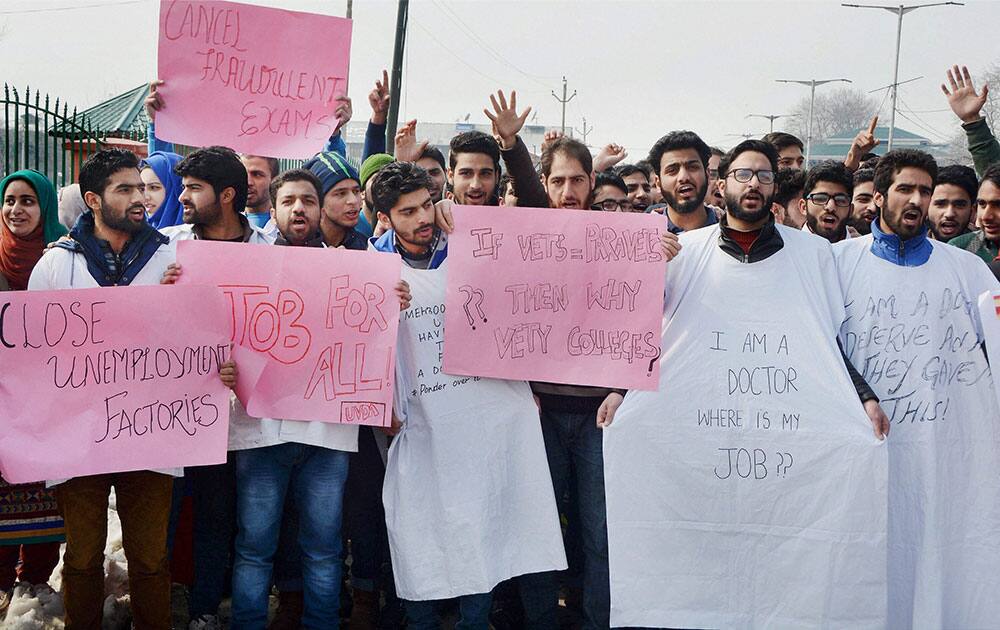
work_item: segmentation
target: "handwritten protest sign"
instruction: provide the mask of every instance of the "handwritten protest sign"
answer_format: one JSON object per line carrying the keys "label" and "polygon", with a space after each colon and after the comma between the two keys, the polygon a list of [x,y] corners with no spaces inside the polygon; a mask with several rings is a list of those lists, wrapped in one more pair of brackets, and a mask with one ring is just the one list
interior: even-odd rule
{"label": "handwritten protest sign", "polygon": [[180,283],[218,286],[225,297],[232,342],[265,362],[255,383],[242,383],[236,392],[251,416],[269,418],[383,426],[390,426],[394,376],[394,353],[399,317],[399,303],[393,289],[400,279],[401,262],[398,256],[340,249],[287,247],[196,241],[178,242],[177,259],[183,269]]}
{"label": "handwritten protest sign", "polygon": [[0,470],[5,481],[17,483],[104,473],[222,463],[226,460],[230,393],[218,377],[219,364],[228,360],[229,345],[224,302],[215,290],[197,287],[123,287],[94,289],[5,293],[0,296],[0,401],[4,422],[0,448]]}
{"label": "handwritten protest sign", "polygon": [[845,311],[828,245],[819,238],[780,227],[784,247],[765,261],[746,265],[718,248],[718,226],[682,234],[680,255],[669,263],[659,391],[629,391],[604,437],[612,626],[695,628],[812,627],[885,628],[886,613],[886,449],[877,441],[846,369],[835,336]]}
{"label": "handwritten protest sign", "polygon": [[665,266],[658,241],[664,220],[657,215],[607,213],[587,211],[455,206],[455,231],[450,240],[444,359],[445,373],[636,389],[656,389]]}
{"label": "handwritten protest sign", "polygon": [[156,133],[161,139],[194,146],[223,145],[240,152],[287,158],[307,158],[320,150],[336,128],[336,97],[346,95],[351,41],[351,21],[342,18],[218,1],[162,0],[160,6],[158,76],[165,83],[158,88],[166,105],[156,116]]}

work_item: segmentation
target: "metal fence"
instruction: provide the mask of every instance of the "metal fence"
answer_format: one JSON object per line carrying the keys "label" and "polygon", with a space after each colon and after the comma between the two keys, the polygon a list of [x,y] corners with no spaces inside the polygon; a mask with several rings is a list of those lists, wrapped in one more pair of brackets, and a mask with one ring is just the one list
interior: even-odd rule
{"label": "metal fence", "polygon": [[[77,181],[80,165],[92,154],[106,147],[109,142],[124,140],[143,143],[148,142],[145,128],[135,128],[125,132],[98,128],[90,118],[58,98],[52,99],[49,95],[26,88],[22,91],[5,83],[2,96],[3,120],[0,129],[0,142],[3,160],[0,178],[19,169],[30,168],[42,172],[59,188]],[[300,167],[306,160],[279,159],[280,171]],[[200,148],[175,144],[174,152],[185,156]],[[357,169],[361,165],[358,156],[348,155],[347,160]]]}
{"label": "metal fence", "polygon": [[[75,109],[71,110],[66,102],[27,87],[23,92],[5,83],[2,91],[3,121],[0,129],[3,161],[1,175],[5,176],[14,171],[26,168],[36,169],[46,175],[58,188],[76,181],[80,165],[88,156],[104,147],[110,136],[107,132],[94,128],[93,123]],[[145,133],[139,130],[114,135],[114,137],[145,143]]]}

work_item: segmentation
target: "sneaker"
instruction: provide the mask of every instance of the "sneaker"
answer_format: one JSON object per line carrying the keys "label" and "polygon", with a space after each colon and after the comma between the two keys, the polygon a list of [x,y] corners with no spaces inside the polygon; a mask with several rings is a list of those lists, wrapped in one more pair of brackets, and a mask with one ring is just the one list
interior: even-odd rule
{"label": "sneaker", "polygon": [[218,616],[207,614],[199,617],[197,619],[191,620],[188,626],[188,630],[221,630],[222,627]]}

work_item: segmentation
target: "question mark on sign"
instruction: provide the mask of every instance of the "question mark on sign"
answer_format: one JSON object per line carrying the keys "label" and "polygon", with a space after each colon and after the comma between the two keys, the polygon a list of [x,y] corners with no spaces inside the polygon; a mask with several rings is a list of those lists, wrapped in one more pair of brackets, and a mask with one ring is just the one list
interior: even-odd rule
{"label": "question mark on sign", "polygon": [[656,355],[650,360],[647,371],[647,376],[651,376],[654,364],[660,357],[662,352],[661,348],[657,348]]}
{"label": "question mark on sign", "polygon": [[484,294],[482,290],[474,288],[468,285],[464,285],[458,289],[468,297],[463,305],[463,308],[469,323],[473,330],[477,328],[470,308],[475,308],[478,315],[485,324],[487,320],[485,313],[482,308],[482,304],[484,300]]}
{"label": "question mark on sign", "polygon": [[[793,463],[793,456],[789,453],[781,453],[779,452],[775,454],[780,458],[780,460],[775,469],[776,475],[784,477],[787,476],[787,471]],[[787,458],[787,464],[786,461],[786,456]]]}

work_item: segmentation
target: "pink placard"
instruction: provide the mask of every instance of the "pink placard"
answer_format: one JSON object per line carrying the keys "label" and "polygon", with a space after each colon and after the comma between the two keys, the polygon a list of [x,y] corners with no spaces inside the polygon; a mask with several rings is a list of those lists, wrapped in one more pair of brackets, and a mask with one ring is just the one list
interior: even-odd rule
{"label": "pink placard", "polygon": [[0,446],[0,469],[5,480],[13,483],[62,479],[95,474],[223,463],[226,459],[230,393],[218,376],[219,363],[227,361],[230,349],[225,304],[218,291],[202,287],[137,286],[78,290],[9,292],[0,294],[0,405],[4,422]]}
{"label": "pink placard", "polygon": [[656,390],[665,274],[659,240],[664,218],[654,215],[573,210],[458,206],[454,208],[455,230],[449,241],[448,274],[445,320],[444,371],[453,374],[620,388]]}
{"label": "pink placard", "polygon": [[217,286],[227,305],[230,338],[237,347],[234,353],[241,375],[236,392],[249,414],[255,417],[383,426],[390,426],[394,376],[394,359],[400,307],[393,289],[400,279],[401,261],[396,254],[338,249],[189,241],[178,242],[177,260],[182,266],[181,283]]}
{"label": "pink placard", "polygon": [[166,106],[156,116],[156,135],[163,140],[193,146],[224,145],[240,152],[282,158],[307,158],[320,151],[337,126],[336,98],[347,93],[352,21],[343,18],[219,1],[161,0],[159,25],[158,78],[166,83],[158,88]]}

